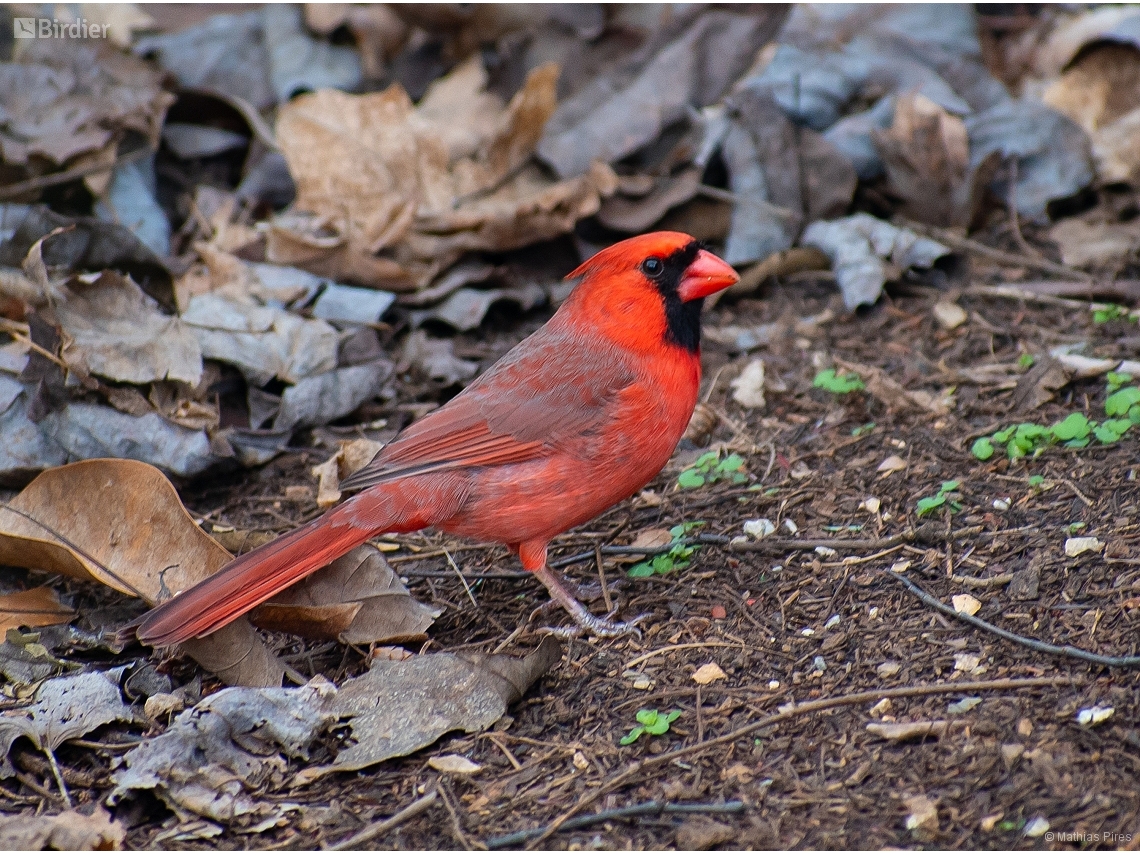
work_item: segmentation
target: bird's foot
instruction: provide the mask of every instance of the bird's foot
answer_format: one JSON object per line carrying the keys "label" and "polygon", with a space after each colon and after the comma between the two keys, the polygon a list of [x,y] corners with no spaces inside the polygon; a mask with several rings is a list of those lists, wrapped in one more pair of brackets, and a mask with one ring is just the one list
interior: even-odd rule
{"label": "bird's foot", "polygon": [[580,637],[585,634],[607,639],[621,637],[627,635],[632,635],[641,638],[641,631],[637,625],[651,615],[644,613],[626,622],[611,620],[615,611],[603,618],[591,614],[581,615],[571,613],[578,625],[567,627],[543,627],[543,630],[557,637],[566,639]]}

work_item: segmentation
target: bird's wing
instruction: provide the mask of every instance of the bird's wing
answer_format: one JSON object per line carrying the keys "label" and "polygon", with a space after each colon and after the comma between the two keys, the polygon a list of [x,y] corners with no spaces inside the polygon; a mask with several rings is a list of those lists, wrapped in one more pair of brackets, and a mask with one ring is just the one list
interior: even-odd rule
{"label": "bird's wing", "polygon": [[619,351],[599,353],[597,343],[588,348],[579,337],[544,328],[518,346],[450,402],[407,428],[368,465],[341,482],[342,490],[362,489],[402,476],[446,469],[511,464],[547,456],[571,439],[600,430],[611,418],[612,403],[637,377]]}

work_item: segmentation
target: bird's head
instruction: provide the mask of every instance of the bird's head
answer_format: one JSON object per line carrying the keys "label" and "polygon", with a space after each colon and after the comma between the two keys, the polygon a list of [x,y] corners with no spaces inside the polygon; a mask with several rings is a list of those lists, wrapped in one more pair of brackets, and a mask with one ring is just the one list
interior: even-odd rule
{"label": "bird's head", "polygon": [[571,299],[584,310],[589,309],[599,323],[636,335],[649,345],[654,336],[694,352],[698,351],[700,331],[699,320],[704,298],[736,283],[740,278],[731,266],[705,249],[691,236],[677,232],[656,232],[627,239],[600,251],[569,274],[568,279],[578,278],[580,283]]}

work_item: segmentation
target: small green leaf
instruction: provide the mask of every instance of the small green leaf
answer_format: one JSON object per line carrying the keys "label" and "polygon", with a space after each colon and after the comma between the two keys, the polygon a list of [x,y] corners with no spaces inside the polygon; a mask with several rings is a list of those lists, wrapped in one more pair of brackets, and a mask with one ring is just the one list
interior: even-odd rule
{"label": "small green leaf", "polygon": [[1105,414],[1111,417],[1123,417],[1129,414],[1130,409],[1135,405],[1140,404],[1140,387],[1133,386],[1121,389],[1108,396],[1105,402]]}
{"label": "small green leaf", "polygon": [[1056,439],[1063,442],[1086,438],[1092,430],[1089,420],[1083,413],[1076,412],[1069,415],[1063,420],[1052,426],[1051,431]]}
{"label": "small green leaf", "polygon": [[837,394],[845,394],[864,389],[865,385],[860,376],[854,373],[840,375],[836,373],[835,369],[824,369],[817,373],[813,381],[813,386]]}
{"label": "small green leaf", "polygon": [[1107,391],[1110,394],[1116,391],[1126,384],[1132,381],[1133,378],[1131,374],[1110,371],[1106,373]]}
{"label": "small green leaf", "polygon": [[939,490],[940,493],[946,493],[955,490],[960,486],[960,482],[956,480],[944,481]]}
{"label": "small green leaf", "polygon": [[1118,441],[1133,426],[1133,422],[1129,419],[1111,419],[1107,420],[1098,426],[1094,431],[1095,437],[1103,444],[1109,444]]}
{"label": "small green leaf", "polygon": [[703,475],[695,469],[685,469],[678,477],[677,482],[680,487],[684,489],[694,489],[704,486],[706,481]]}
{"label": "small green leaf", "polygon": [[630,578],[647,578],[653,576],[655,572],[653,566],[648,562],[641,562],[631,567],[627,574]]}
{"label": "small green leaf", "polygon": [[916,512],[919,517],[926,515],[941,506],[946,502],[946,495],[940,492],[939,494],[919,499],[916,505]]}
{"label": "small green leaf", "polygon": [[629,745],[637,741],[642,734],[646,732],[644,727],[639,726],[632,729],[629,734],[620,739],[620,744],[624,746]]}
{"label": "small green leaf", "polygon": [[652,710],[643,708],[637,711],[635,718],[639,723],[648,727],[655,724],[659,718],[659,714],[657,710]]}
{"label": "small green leaf", "polygon": [[681,710],[673,710],[668,713],[666,717],[666,721],[671,724],[671,723],[681,716]]}
{"label": "small green leaf", "polygon": [[875,422],[869,422],[865,424],[852,429],[851,434],[852,437],[858,437],[869,433],[874,430],[877,425]]}
{"label": "small green leaf", "polygon": [[1029,486],[1035,488],[1039,487],[1043,484],[1045,480],[1044,476],[1040,475],[1032,475],[1028,477],[1028,482]]}
{"label": "small green leaf", "polygon": [[737,472],[743,468],[745,464],[745,459],[738,454],[733,453],[728,456],[716,466],[716,472],[725,473]]}
{"label": "small green leaf", "polygon": [[1024,353],[1019,356],[1017,363],[1020,368],[1027,369],[1035,363],[1035,357],[1028,353]]}
{"label": "small green leaf", "polygon": [[995,450],[991,440],[987,437],[981,437],[974,442],[971,448],[971,453],[978,459],[984,461],[990,459],[993,455]]}
{"label": "small green leaf", "polygon": [[695,463],[694,467],[706,472],[715,465],[719,457],[719,453],[715,451],[710,451],[702,454]]}
{"label": "small green leaf", "polygon": [[1105,307],[1093,310],[1093,320],[1095,324],[1103,324],[1118,319],[1127,315],[1127,309],[1117,304],[1108,304]]}

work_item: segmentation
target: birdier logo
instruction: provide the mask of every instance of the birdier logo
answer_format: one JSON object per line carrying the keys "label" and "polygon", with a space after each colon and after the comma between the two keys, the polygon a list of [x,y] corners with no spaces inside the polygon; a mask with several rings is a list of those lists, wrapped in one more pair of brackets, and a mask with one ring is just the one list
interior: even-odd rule
{"label": "birdier logo", "polygon": [[13,19],[14,38],[21,39],[47,38],[70,39],[106,38],[109,25],[92,23],[82,17],[69,22],[51,18],[17,17]]}

